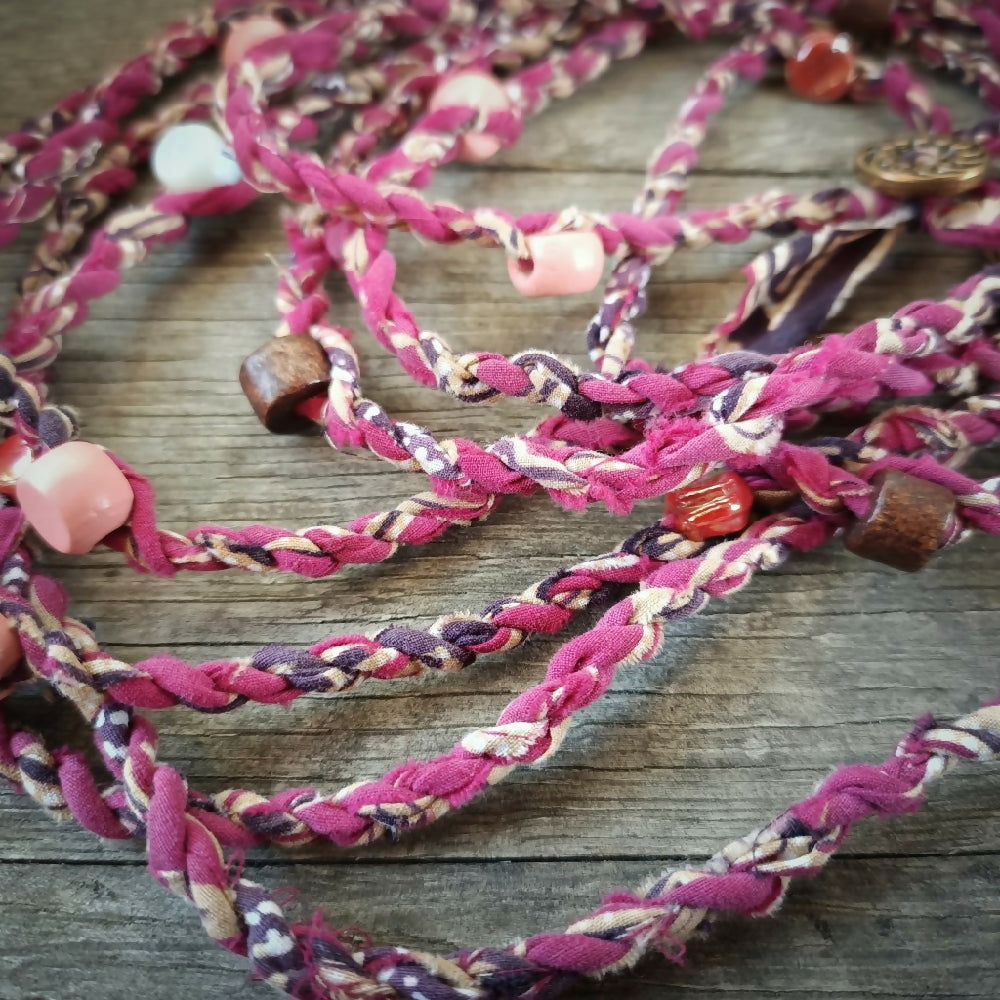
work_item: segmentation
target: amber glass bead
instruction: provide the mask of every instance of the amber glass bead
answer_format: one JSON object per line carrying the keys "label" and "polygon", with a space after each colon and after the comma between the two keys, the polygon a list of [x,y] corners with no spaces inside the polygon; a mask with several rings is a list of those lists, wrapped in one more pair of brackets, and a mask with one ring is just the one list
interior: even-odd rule
{"label": "amber glass bead", "polygon": [[722,472],[704,477],[692,484],[668,494],[665,502],[666,512],[675,514],[677,531],[695,542],[740,531],[748,524],[754,497],[751,489],[742,477],[732,472]]}
{"label": "amber glass bead", "polygon": [[22,472],[32,460],[31,450],[25,441],[18,435],[14,434],[6,438],[0,445],[0,494],[14,496],[17,480]]}
{"label": "amber glass bead", "polygon": [[785,70],[786,80],[791,89],[800,96],[813,101],[826,102],[837,101],[846,95],[855,77],[856,61],[854,45],[849,35],[825,30],[819,30],[810,33],[804,37],[796,54],[786,62]]}

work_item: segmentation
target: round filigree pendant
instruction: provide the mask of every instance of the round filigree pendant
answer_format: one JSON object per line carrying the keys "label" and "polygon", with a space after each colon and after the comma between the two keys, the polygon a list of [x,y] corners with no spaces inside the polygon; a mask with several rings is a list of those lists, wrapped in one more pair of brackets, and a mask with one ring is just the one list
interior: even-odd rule
{"label": "round filigree pendant", "polygon": [[988,178],[990,163],[989,153],[980,143],[955,135],[903,137],[867,146],[860,150],[855,161],[856,176],[866,185],[881,192],[903,199],[951,196],[979,187]]}

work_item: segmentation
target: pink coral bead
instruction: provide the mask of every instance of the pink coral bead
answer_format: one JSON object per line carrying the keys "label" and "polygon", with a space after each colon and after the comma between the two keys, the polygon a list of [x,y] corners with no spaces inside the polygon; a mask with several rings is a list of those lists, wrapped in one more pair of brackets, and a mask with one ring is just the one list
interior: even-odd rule
{"label": "pink coral bead", "polygon": [[[504,86],[492,76],[478,71],[468,71],[455,74],[441,83],[429,101],[429,110],[434,111],[451,106],[467,106],[479,109],[480,113],[487,117],[491,113],[510,110],[512,105]],[[497,137],[486,134],[477,133],[460,136],[457,145],[456,158],[465,162],[478,162],[491,158],[503,145]]]}
{"label": "pink coral bead", "polygon": [[128,481],[106,452],[89,442],[73,441],[59,446],[38,458],[25,469],[17,483],[16,494],[25,518],[43,540],[58,551],[70,554],[81,554],[89,551],[108,534],[127,522],[133,503],[133,494]]}
{"label": "pink coral bead", "polygon": [[604,266],[604,250],[600,237],[594,232],[560,232],[529,235],[524,239],[532,260],[528,263],[508,257],[508,272],[514,287],[523,295],[529,297],[575,294],[594,290],[602,275]]}
{"label": "pink coral bead", "polygon": [[0,617],[0,680],[6,677],[14,670],[21,660],[23,655],[19,637],[16,629],[7,617]]}
{"label": "pink coral bead", "polygon": [[227,70],[244,59],[249,50],[267,40],[287,33],[287,28],[274,18],[266,16],[253,16],[231,24],[225,41],[222,46],[220,58],[223,65]]}

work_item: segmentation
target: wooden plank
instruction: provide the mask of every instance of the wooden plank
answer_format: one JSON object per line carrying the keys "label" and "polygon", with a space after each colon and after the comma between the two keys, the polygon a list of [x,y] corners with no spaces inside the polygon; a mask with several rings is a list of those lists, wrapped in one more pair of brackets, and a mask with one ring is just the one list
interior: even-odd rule
{"label": "wooden plank", "polygon": [[[400,844],[353,855],[316,846],[290,854],[251,852],[249,862],[267,883],[300,888],[304,912],[323,903],[342,924],[372,926],[379,937],[441,948],[557,927],[613,885],[636,883],[665,859],[703,856],[803,795],[838,761],[882,759],[916,714],[958,714],[995,690],[1000,588],[997,541],[978,539],[911,578],[853,559],[836,547],[800,559],[678,628],[653,663],[621,672],[605,699],[583,714],[555,759],[518,775],[462,812]],[[270,334],[274,269],[266,255],[283,253],[277,204],[269,202],[227,219],[198,222],[186,242],[159,250],[67,340],[54,391],[83,413],[85,435],[108,445],[152,477],[165,526],[268,520],[291,526],[341,522],[420,488],[415,477],[388,471],[369,456],[329,452],[321,441],[269,437],[260,429],[235,381],[239,360]],[[952,775],[919,817],[863,828],[830,874],[792,900],[776,924],[725,925],[719,945],[698,946],[682,972],[653,961],[619,987],[651,1000],[672,986],[696,997],[994,996],[1000,983],[994,945],[1000,920],[993,896],[1000,847],[995,776],[969,768]],[[658,518],[655,501],[618,520],[595,511],[570,516],[539,498],[505,504],[485,525],[327,582],[194,574],[172,581],[138,579],[112,554],[47,560],[112,650],[134,660],[166,647],[192,660],[244,654],[269,640],[308,644],[334,632],[374,631],[392,621],[427,623],[445,611],[482,606]],[[101,843],[68,825],[54,828],[28,801],[0,790],[0,1000],[126,998],[222,998],[243,982],[244,966],[204,942],[192,914],[148,880],[137,845]],[[442,752],[467,729],[495,717],[509,698],[540,677],[558,642],[547,638],[459,675],[364,688],[343,700],[304,698],[287,711],[253,707],[225,717],[162,712],[162,754],[204,789],[316,784],[326,789],[379,773],[398,759]],[[484,168],[444,170],[432,190],[441,197],[528,211],[573,203],[603,211],[628,208],[649,149],[715,47],[671,44],[615,69],[602,84],[527,126],[524,142]],[[690,204],[716,205],[774,185],[805,192],[845,180],[853,147],[891,127],[881,110],[797,105],[775,81],[725,115],[707,145]],[[398,237],[400,289],[420,319],[461,349],[551,347],[585,364],[581,333],[592,311],[587,298],[554,302],[514,300],[499,255],[474,248],[429,248]],[[0,16],[0,129],[134,53],[156,24],[193,3],[134,0],[125,19],[110,0],[35,0]],[[640,342],[644,355],[669,365],[683,361],[741,294],[740,267],[766,244],[758,241],[677,257],[654,275]],[[517,403],[472,410],[410,385],[396,363],[359,332],[366,388],[396,415],[484,442],[537,420],[539,413]],[[841,329],[946,289],[978,266],[977,255],[911,236],[832,328]],[[14,712],[63,738],[74,733],[65,714],[19,697]],[[0,252],[0,306],[23,267],[31,243],[26,237]],[[358,328],[359,316],[340,285],[330,282],[337,320]],[[951,91],[963,122],[973,120],[976,103]],[[247,997],[273,995],[259,985],[241,987]]]}
{"label": "wooden plank", "polygon": [[[589,169],[642,171],[650,150],[706,64],[727,50],[723,43],[696,45],[679,40],[614,68],[580,98],[558,103],[551,112],[526,126],[521,143],[499,155],[486,170],[514,168],[570,173]],[[168,20],[204,8],[207,0],[131,0],[128,18],[101,15],[116,8],[107,0],[73,4],[62,0],[36,0],[5,19],[3,46],[5,87],[0,128],[10,130],[27,114],[56,102],[70,89],[98,78],[103,69],[132,57],[149,35]],[[841,104],[820,108],[790,104],[780,73],[772,73],[761,87],[721,116],[720,123],[705,145],[703,168],[731,174],[774,177],[814,172],[830,176],[847,170],[857,145],[883,137],[887,129],[899,130],[898,123],[887,110]],[[947,94],[963,122],[984,117],[974,97],[940,85],[937,94]],[[808,142],[800,142],[795,122],[810,126]],[[822,127],[815,127],[817,113],[822,116]],[[59,58],[51,57],[53,46],[58,46]]]}
{"label": "wooden plank", "polygon": [[[1000,916],[993,887],[1000,876],[998,856],[977,854],[968,857],[899,859],[890,865],[864,859],[835,861],[818,882],[795,888],[776,920],[723,920],[711,940],[693,942],[682,968],[654,955],[620,983],[635,1000],[659,1000],[670,990],[686,997],[748,1000],[883,997],[891,999],[993,997],[1000,985],[994,950],[981,946],[1000,935]],[[0,901],[8,911],[22,906],[23,893],[37,899],[32,922],[15,921],[0,939],[0,963],[7,966],[9,978],[0,984],[0,1000],[53,996],[63,1000],[131,1000],[138,986],[144,1000],[173,1000],[176,996],[213,1000],[232,996],[237,987],[242,1000],[264,1000],[275,995],[269,988],[242,980],[242,963],[202,938],[194,912],[133,867],[86,865],[17,865],[18,880],[0,881]],[[253,871],[255,876],[277,886],[309,886],[311,901],[294,906],[297,917],[307,920],[318,902],[335,925],[374,928],[375,937],[445,952],[459,943],[492,944],[562,926],[594,905],[603,886],[631,886],[658,868],[647,864],[591,861],[584,880],[565,863],[353,865],[273,867]],[[608,983],[572,990],[571,998],[617,996],[614,985]],[[941,886],[962,887],[941,899]]]}
{"label": "wooden plank", "polygon": [[[978,610],[955,610],[965,577],[989,576],[996,546],[962,552],[966,560],[945,575],[942,562],[922,578],[858,572],[836,557],[841,572],[829,572],[827,553],[808,558],[680,629],[655,663],[623,672],[606,699],[583,714],[559,755],[540,768],[525,771],[457,816],[392,848],[377,848],[379,855],[547,857],[563,853],[563,824],[570,822],[589,853],[634,856],[710,851],[733,832],[755,825],[810,789],[836,761],[884,759],[912,718],[932,705],[944,713],[961,711],[995,686],[995,588],[977,588]],[[288,784],[316,784],[331,790],[358,778],[376,775],[393,760],[442,752],[468,728],[495,717],[507,699],[540,674],[555,641],[544,641],[510,659],[421,684],[371,685],[335,704],[307,697],[288,711],[253,708],[228,716],[202,717],[178,710],[163,714],[163,754],[183,769],[197,786],[217,790],[232,784],[272,791]],[[16,857],[132,856],[132,849],[97,844],[70,829],[51,831],[46,820],[25,804],[9,832],[0,826],[0,843]],[[962,849],[1000,846],[992,815],[994,778],[987,773],[956,776],[949,801],[960,817],[955,835]],[[298,604],[291,597],[271,601],[259,638],[294,635]],[[201,602],[179,609],[183,631],[208,631],[220,605]],[[920,851],[936,851],[941,821],[933,812],[910,822]],[[892,826],[871,835],[864,852],[892,855],[897,849]],[[232,631],[246,635],[254,602],[229,604]],[[157,605],[156,626],[170,631],[176,609]],[[107,625],[121,610],[101,601],[98,618]],[[947,649],[963,649],[959,670],[948,660]],[[478,599],[480,584],[452,578]],[[871,626],[859,633],[855,624],[863,610]],[[408,584],[400,581],[396,600],[405,605]],[[220,650],[202,646],[192,654],[213,657]],[[931,614],[922,611],[932,599],[945,603]],[[903,627],[914,633],[904,646],[897,636]],[[317,629],[304,622],[298,627],[313,640]],[[331,852],[318,849],[299,856],[332,857]],[[928,589],[909,589],[910,582],[923,579]],[[622,839],[622,829],[636,830],[639,837]],[[413,587],[429,587],[426,576],[418,576]],[[913,648],[926,651],[915,665]]]}

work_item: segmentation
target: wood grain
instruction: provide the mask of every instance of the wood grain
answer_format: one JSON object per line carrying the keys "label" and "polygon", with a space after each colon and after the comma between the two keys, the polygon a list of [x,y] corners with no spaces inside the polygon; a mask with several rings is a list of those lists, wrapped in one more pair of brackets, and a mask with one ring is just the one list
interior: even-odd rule
{"label": "wood grain", "polygon": [[[322,905],[336,922],[373,929],[379,939],[439,948],[498,941],[564,924],[614,886],[633,885],[674,860],[702,856],[804,795],[839,761],[882,760],[915,715],[960,713],[998,689],[1000,543],[977,538],[912,578],[855,558],[836,546],[800,559],[675,629],[654,662],[622,671],[605,698],[581,716],[556,758],[516,776],[444,822],[401,843],[356,854],[315,847],[293,853],[251,852],[247,862],[264,883],[298,889],[301,916]],[[196,223],[189,241],[159,250],[67,338],[55,385],[58,397],[80,408],[85,436],[110,447],[152,477],[166,527],[208,522],[339,523],[412,492],[418,482],[361,454],[333,453],[318,439],[278,438],[264,432],[237,384],[240,360],[268,337],[275,320],[271,255],[283,253],[278,204],[262,202],[230,218]],[[655,958],[621,981],[577,996],[773,998],[994,997],[1000,988],[997,956],[1000,786],[994,773],[969,767],[948,778],[919,817],[864,827],[820,881],[797,892],[775,922],[725,923],[711,943],[697,944],[681,970]],[[428,622],[444,611],[477,607],[615,542],[659,514],[654,502],[617,521],[596,510],[571,516],[538,499],[504,504],[486,524],[326,582],[193,573],[172,581],[137,578],[111,552],[49,560],[107,646],[128,659],[166,648],[194,660],[246,653],[266,641],[310,644],[327,633],[373,631],[390,622]],[[98,842],[70,825],[54,826],[24,798],[0,790],[0,1000],[213,1000],[274,995],[246,982],[244,965],[205,942],[193,913],[149,880],[137,845]],[[338,701],[306,697],[287,710],[252,707],[224,717],[161,712],[162,754],[204,789],[315,784],[327,789],[381,772],[397,760],[440,752],[541,675],[558,642],[543,638],[458,676],[364,688]],[[646,156],[715,47],[670,44],[615,69],[602,84],[527,125],[523,142],[483,168],[443,170],[433,190],[442,197],[524,211],[574,203],[603,210],[629,206]],[[897,130],[884,109],[799,105],[775,79],[723,115],[706,146],[690,203],[709,206],[774,185],[804,191],[846,180],[855,148]],[[0,8],[0,128],[5,130],[134,52],[158,24],[193,7],[179,0],[131,0],[126,18],[113,0],[37,0]],[[514,299],[501,257],[478,249],[427,247],[396,236],[401,292],[421,321],[460,348],[512,351],[542,344],[583,362],[582,336],[591,302]],[[680,362],[739,298],[742,266],[763,242],[675,258],[655,275],[639,347],[653,361]],[[366,388],[396,415],[481,441],[530,424],[535,414],[518,403],[473,410],[414,386],[366,335],[358,335]],[[914,233],[854,298],[837,329],[943,292],[979,264],[971,251],[938,247]],[[81,739],[67,714],[37,699],[17,699],[18,716],[69,739]],[[8,295],[31,250],[27,237],[0,252],[0,285]],[[345,288],[332,283],[337,323],[361,327]],[[963,123],[976,115],[975,101],[942,84]],[[995,456],[980,461],[981,473],[1000,468]]]}

